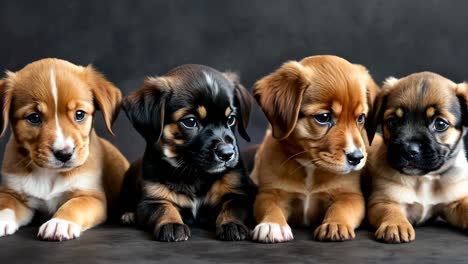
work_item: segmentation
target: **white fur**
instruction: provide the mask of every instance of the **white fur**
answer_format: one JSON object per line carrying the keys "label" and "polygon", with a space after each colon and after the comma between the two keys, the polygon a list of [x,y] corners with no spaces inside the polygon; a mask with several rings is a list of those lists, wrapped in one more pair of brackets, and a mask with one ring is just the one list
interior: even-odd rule
{"label": "white fur", "polygon": [[15,213],[12,209],[2,209],[4,210],[0,210],[0,237],[4,236],[11,235],[17,231],[19,227],[19,226],[16,220]]}
{"label": "white fur", "polygon": [[39,229],[37,236],[42,239],[47,240],[53,240],[58,241],[69,240],[77,238],[80,236],[81,230],[80,226],[73,222],[57,218],[52,218],[52,219],[43,224]]}
{"label": "white fur", "polygon": [[197,198],[195,198],[193,202],[192,211],[193,217],[196,218],[198,211],[200,207],[203,203],[203,201]]}
{"label": "white fur", "polygon": [[293,236],[291,228],[287,225],[285,226],[281,226],[275,223],[261,223],[256,226],[252,232],[252,239],[259,242],[266,243],[275,243],[284,242],[288,241],[293,240]]}
{"label": "white fur", "polygon": [[386,78],[384,82],[384,86],[388,86],[391,87],[395,85],[395,84],[400,80],[392,76],[389,76],[391,77]]}
{"label": "white fur", "polygon": [[212,95],[216,97],[219,92],[219,88],[217,84],[213,79],[208,73],[203,72],[206,81],[208,85],[211,89],[212,91]]}
{"label": "white fur", "polygon": [[54,170],[40,168],[36,168],[30,175],[19,175],[3,173],[3,182],[5,186],[20,193],[26,193],[28,196],[28,206],[33,209],[37,209],[49,213],[53,213],[57,210],[59,205],[63,202],[66,194],[71,190],[81,190],[102,191],[101,181],[99,180],[100,176],[98,172],[90,174],[83,173],[67,177],[63,177]]}
{"label": "white fur", "polygon": [[59,123],[58,112],[58,93],[56,83],[54,70],[52,69],[51,68],[50,74],[50,78],[52,95],[54,100],[55,112],[56,134],[56,138],[52,146],[53,150],[57,151],[66,149],[69,150],[73,149],[75,146],[73,140],[69,137],[65,138],[61,127]]}

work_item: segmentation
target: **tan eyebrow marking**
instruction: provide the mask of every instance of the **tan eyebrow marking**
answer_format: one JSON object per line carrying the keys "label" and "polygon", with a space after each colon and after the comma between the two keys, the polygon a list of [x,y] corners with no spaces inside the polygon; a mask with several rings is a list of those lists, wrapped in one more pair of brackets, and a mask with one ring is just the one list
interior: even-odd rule
{"label": "tan eyebrow marking", "polygon": [[225,111],[225,116],[227,117],[232,113],[232,109],[229,107],[227,107]]}
{"label": "tan eyebrow marking", "polygon": [[397,108],[395,112],[396,116],[400,118],[403,118],[404,114],[404,112],[402,108]]}
{"label": "tan eyebrow marking", "polygon": [[433,107],[428,107],[426,111],[426,114],[429,120],[430,119],[435,115],[435,108]]}
{"label": "tan eyebrow marking", "polygon": [[204,119],[206,117],[207,113],[206,108],[203,106],[199,106],[197,110],[201,119]]}
{"label": "tan eyebrow marking", "polygon": [[179,119],[183,117],[187,114],[189,113],[189,109],[187,108],[183,108],[179,109],[172,114],[172,117],[174,121],[178,121]]}

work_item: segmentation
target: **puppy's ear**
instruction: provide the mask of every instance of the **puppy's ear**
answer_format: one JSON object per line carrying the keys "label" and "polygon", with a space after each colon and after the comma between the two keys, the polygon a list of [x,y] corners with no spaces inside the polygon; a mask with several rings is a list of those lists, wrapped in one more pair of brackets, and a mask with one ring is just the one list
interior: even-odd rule
{"label": "puppy's ear", "polygon": [[379,91],[379,87],[374,81],[372,77],[366,67],[362,65],[358,64],[353,64],[361,71],[364,76],[366,88],[366,95],[367,99],[368,111],[366,120],[365,125],[365,129],[369,143],[370,145],[376,132],[376,127],[371,120],[372,116],[375,106],[375,102],[376,96]]}
{"label": "puppy's ear", "polygon": [[275,139],[283,139],[289,136],[293,130],[297,122],[303,95],[310,82],[307,80],[307,69],[298,62],[291,61],[284,64],[276,71],[256,82],[253,89],[253,93],[256,100],[261,107],[272,127],[272,134]]}
{"label": "puppy's ear", "polygon": [[112,128],[112,124],[117,118],[120,111],[122,96],[120,90],[117,88],[109,81],[99,72],[94,69],[90,64],[85,69],[86,74],[92,91],[97,109],[101,110],[104,120],[106,127],[110,134],[114,135]]}
{"label": "puppy's ear", "polygon": [[382,121],[384,112],[386,108],[387,102],[387,97],[390,90],[395,86],[398,81],[399,80],[393,77],[388,77],[384,82],[382,89],[378,92],[373,105],[371,114],[370,114],[368,119],[365,125],[369,140],[369,144],[371,144],[375,135],[377,128]]}
{"label": "puppy's ear", "polygon": [[7,76],[6,78],[0,80],[0,106],[3,113],[0,117],[1,128],[0,137],[2,137],[5,135],[7,128],[9,124],[9,117],[11,105],[12,97],[12,91],[10,88],[8,83],[9,83],[8,79],[14,77],[14,73],[8,71],[6,72]]}
{"label": "puppy's ear", "polygon": [[143,87],[138,90],[131,93],[124,99],[123,104],[124,109],[127,115],[134,127],[145,139],[149,144],[153,144],[159,141],[163,131],[165,111],[166,99],[171,90],[168,81],[165,77],[148,77],[144,82]]}
{"label": "puppy's ear", "polygon": [[251,95],[247,90],[240,82],[237,74],[231,72],[227,72],[222,74],[230,81],[231,81],[234,86],[235,91],[235,100],[234,105],[238,110],[240,114],[238,117],[240,119],[238,125],[238,132],[246,141],[250,142],[250,138],[246,130],[247,126],[248,126],[249,120],[253,99]]}
{"label": "puppy's ear", "polygon": [[461,83],[456,85],[456,94],[460,102],[461,107],[462,119],[462,123],[464,127],[468,126],[468,84],[466,83]]}

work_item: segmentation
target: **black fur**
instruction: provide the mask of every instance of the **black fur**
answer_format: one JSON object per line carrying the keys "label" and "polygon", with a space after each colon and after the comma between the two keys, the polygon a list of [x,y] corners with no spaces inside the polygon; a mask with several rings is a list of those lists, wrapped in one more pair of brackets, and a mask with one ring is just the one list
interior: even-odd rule
{"label": "black fur", "polygon": [[[233,221],[220,223],[216,228],[217,237],[222,240],[242,240],[248,237],[249,231],[246,225],[252,224],[252,206],[257,191],[249,177],[240,158],[238,145],[233,126],[227,125],[226,108],[230,107],[237,119],[238,131],[244,139],[249,140],[246,130],[252,101],[249,94],[232,74],[223,74],[209,67],[200,65],[183,65],[174,69],[162,77],[147,80],[144,87],[128,96],[124,101],[124,109],[135,128],[145,138],[147,145],[143,158],[132,165],[127,173],[122,193],[122,202],[125,211],[136,211],[136,217],[139,224],[151,230],[159,241],[181,241],[190,238],[190,231],[187,225],[194,225],[214,229],[218,214],[228,212]],[[202,203],[195,215],[193,209],[145,192],[143,187],[148,184],[162,184],[175,194],[189,198],[195,204],[195,200],[204,200],[216,181],[220,180],[228,175],[236,175],[238,184],[233,187],[233,192],[222,194],[215,203]],[[176,208],[183,220],[184,224],[176,223],[157,224],[165,217],[168,202]],[[185,116],[178,120],[173,120],[173,114],[180,109],[188,109],[186,116],[196,118],[199,125],[193,128],[184,127]],[[164,127],[169,124],[177,124],[178,132],[174,134],[174,139],[184,143],[174,143],[164,135]],[[222,160],[220,154],[215,153],[222,147],[232,154],[228,161]],[[202,119],[197,110],[202,105],[206,111],[206,117]],[[169,146],[175,157],[166,155],[164,148]]]}

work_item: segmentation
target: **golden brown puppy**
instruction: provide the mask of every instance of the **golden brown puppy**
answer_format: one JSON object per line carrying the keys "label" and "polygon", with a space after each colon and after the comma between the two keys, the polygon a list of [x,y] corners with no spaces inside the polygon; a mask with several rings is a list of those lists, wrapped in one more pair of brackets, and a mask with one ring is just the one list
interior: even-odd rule
{"label": "golden brown puppy", "polygon": [[28,224],[37,210],[54,216],[40,227],[38,237],[47,240],[67,240],[76,238],[85,230],[103,222],[106,218],[107,201],[111,205],[118,197],[123,176],[128,166],[128,162],[116,148],[107,141],[97,136],[92,126],[94,114],[97,109],[102,111],[107,128],[111,132],[111,125],[118,113],[121,102],[121,92],[90,66],[86,67],[77,66],[66,61],[55,59],[44,59],[32,63],[15,73],[7,72],[7,76],[0,82],[0,94],[3,112],[2,121],[2,137],[10,122],[12,132],[5,151],[2,170],[2,183],[0,187],[0,236],[11,235],[21,226]]}
{"label": "golden brown puppy", "polygon": [[415,239],[415,232],[412,225],[418,225],[439,217],[444,219],[451,224],[462,229],[468,228],[468,163],[466,159],[463,140],[468,124],[468,89],[465,83],[457,84],[439,75],[427,71],[410,75],[402,79],[388,78],[375,101],[374,125],[382,124],[383,139],[379,136],[371,145],[368,169],[372,180],[372,193],[369,199],[368,208],[368,220],[377,230],[375,234],[377,239],[389,243],[409,242]]}
{"label": "golden brown puppy", "polygon": [[366,147],[368,143],[364,123],[378,88],[365,68],[360,65],[354,65],[343,59],[335,56],[315,56],[306,58],[299,62],[293,61],[288,62],[271,74],[258,81],[254,87],[254,95],[269,120],[271,127],[257,153],[252,177],[259,187],[259,192],[254,207],[255,217],[258,223],[253,232],[253,240],[269,243],[287,241],[294,238],[288,223],[298,225],[317,226],[314,234],[316,239],[324,241],[341,241],[355,238],[354,229],[359,226],[364,216],[364,200],[360,188],[360,175],[366,161]]}

